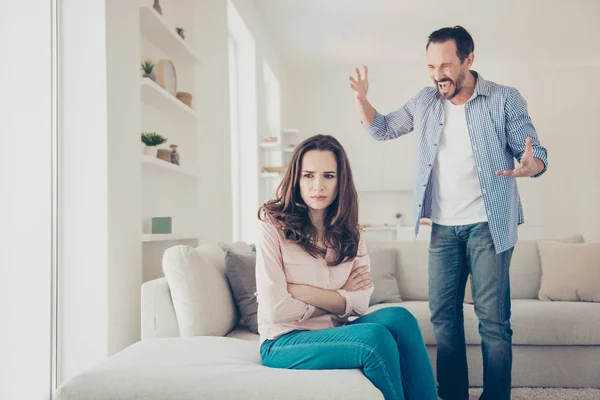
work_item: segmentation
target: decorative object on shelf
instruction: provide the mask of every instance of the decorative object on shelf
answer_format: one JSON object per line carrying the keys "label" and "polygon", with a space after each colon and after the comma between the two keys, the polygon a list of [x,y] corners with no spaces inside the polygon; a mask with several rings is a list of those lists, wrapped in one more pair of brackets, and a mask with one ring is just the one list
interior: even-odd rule
{"label": "decorative object on shelf", "polygon": [[172,217],[152,217],[152,234],[168,234],[172,233]]}
{"label": "decorative object on shelf", "polygon": [[399,212],[398,211],[395,215],[396,219],[396,224],[397,226],[401,226],[402,224],[402,218],[403,214]]}
{"label": "decorative object on shelf", "polygon": [[156,83],[164,89],[169,93],[175,96],[177,92],[177,80],[176,71],[173,62],[167,59],[162,59],[157,62],[156,68]]}
{"label": "decorative object on shelf", "polygon": [[193,97],[191,93],[185,92],[177,92],[176,94],[176,98],[178,99],[189,107],[192,108],[192,99]]}
{"label": "decorative object on shelf", "polygon": [[177,150],[178,145],[176,144],[171,144],[170,146],[172,150],[171,149],[170,156],[170,162],[176,165],[180,165],[180,155],[178,151]]}
{"label": "decorative object on shelf", "polygon": [[268,172],[281,173],[285,173],[287,169],[287,167],[283,166],[266,166],[262,168],[262,172]]}
{"label": "decorative object on shelf", "polygon": [[157,146],[167,141],[167,138],[155,132],[143,132],[141,135],[141,140],[146,146],[145,150],[145,154],[155,157],[157,156],[158,150]]}
{"label": "decorative object on shelf", "polygon": [[168,149],[164,149],[158,148],[157,151],[157,158],[166,162],[171,162],[171,151]]}
{"label": "decorative object on shelf", "polygon": [[155,64],[152,63],[152,61],[146,60],[141,65],[141,69],[144,73],[143,77],[145,78],[149,78],[153,81],[156,81],[156,77],[154,71]]}
{"label": "decorative object on shelf", "polygon": [[159,0],[154,0],[153,8],[161,15],[162,15],[162,11],[161,7],[159,3]]}
{"label": "decorative object on shelf", "polygon": [[267,143],[271,143],[279,141],[277,137],[264,137],[264,142]]}
{"label": "decorative object on shelf", "polygon": [[[289,128],[281,130],[281,135],[282,147],[285,153],[285,149],[293,148],[299,141],[299,133],[300,133],[299,129],[293,129]],[[292,153],[288,150],[286,156],[288,157]]]}
{"label": "decorative object on shelf", "polygon": [[185,40],[185,30],[181,27],[176,27],[176,31],[177,33],[181,38]]}

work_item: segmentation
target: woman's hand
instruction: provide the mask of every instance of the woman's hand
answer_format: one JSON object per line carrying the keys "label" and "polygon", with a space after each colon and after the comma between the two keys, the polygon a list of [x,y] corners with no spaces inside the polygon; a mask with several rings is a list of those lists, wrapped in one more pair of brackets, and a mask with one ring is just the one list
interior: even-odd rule
{"label": "woman's hand", "polygon": [[371,276],[368,270],[368,266],[363,266],[357,267],[353,269],[348,278],[342,289],[348,291],[356,291],[368,289],[372,286]]}

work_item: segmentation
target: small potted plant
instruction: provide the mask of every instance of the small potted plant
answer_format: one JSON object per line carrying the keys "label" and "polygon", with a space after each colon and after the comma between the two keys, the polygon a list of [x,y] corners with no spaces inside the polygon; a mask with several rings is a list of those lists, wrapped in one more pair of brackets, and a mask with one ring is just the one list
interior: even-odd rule
{"label": "small potted plant", "polygon": [[179,36],[183,39],[185,40],[185,32],[183,28],[181,27],[176,27],[176,31]]}
{"label": "small potted plant", "polygon": [[403,214],[399,212],[398,211],[395,215],[396,219],[396,224],[397,226],[401,226],[402,224],[402,218]]}
{"label": "small potted plant", "polygon": [[141,135],[141,140],[145,145],[144,154],[156,157],[158,152],[158,148],[157,146],[167,141],[167,138],[155,132],[143,132]]}
{"label": "small potted plant", "polygon": [[153,81],[157,80],[156,79],[154,72],[154,70],[155,64],[150,61],[146,60],[141,65],[141,69],[144,73],[143,77],[145,78],[149,78]]}

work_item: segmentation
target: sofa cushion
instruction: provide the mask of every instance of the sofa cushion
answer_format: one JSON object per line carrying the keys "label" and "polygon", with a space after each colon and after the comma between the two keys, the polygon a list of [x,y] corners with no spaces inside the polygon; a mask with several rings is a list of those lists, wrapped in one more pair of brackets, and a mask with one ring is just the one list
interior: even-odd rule
{"label": "sofa cushion", "polygon": [[402,301],[396,277],[396,267],[397,251],[393,248],[389,249],[384,249],[369,251],[369,256],[371,268],[371,279],[374,285],[374,290],[370,299],[370,305],[382,303],[396,303]]}
{"label": "sofa cushion", "polygon": [[553,345],[600,345],[600,304],[596,303],[574,302],[546,302],[535,299],[512,300],[512,328],[514,332],[513,343],[518,344]]}
{"label": "sofa cushion", "polygon": [[203,244],[197,247],[197,250],[206,256],[211,262],[221,273],[225,273],[225,249],[234,251],[238,253],[247,253],[252,251],[252,247],[243,242],[228,243],[222,242],[218,244],[214,243],[210,244]]}
{"label": "sofa cushion", "polygon": [[400,242],[398,248],[398,266],[397,275],[400,291],[405,300],[428,300],[428,256],[429,242],[420,240],[412,242]]}
{"label": "sofa cushion", "polygon": [[151,400],[176,399],[180,400],[225,399],[299,400],[332,399],[358,400],[362,399],[383,400],[381,393],[358,369],[346,370],[321,370],[317,371],[276,369],[263,366],[259,354],[259,342],[220,337],[192,337],[184,338],[150,339],[139,342],[118,353],[94,368],[71,379],[56,392],[56,400],[144,399]]}
{"label": "sofa cushion", "polygon": [[541,260],[542,272],[541,284],[539,295],[539,300],[562,301],[583,301],[600,302],[600,242],[568,244],[541,241],[538,246]]}
{"label": "sofa cushion", "polygon": [[233,329],[237,322],[237,312],[229,286],[224,273],[216,268],[206,255],[197,249],[183,245],[178,245],[167,249],[163,256],[163,270],[168,282],[181,336],[212,335],[223,336]]}
{"label": "sofa cushion", "polygon": [[396,276],[400,293],[404,301],[421,300],[428,300],[428,252],[429,242],[421,240],[409,241],[381,240],[367,240],[367,246],[370,252],[383,249],[390,248],[396,249]]}
{"label": "sofa cushion", "polygon": [[177,319],[167,279],[164,277],[143,283],[141,289],[141,339],[168,337],[180,337]]}
{"label": "sofa cushion", "polygon": [[256,253],[252,252],[244,254],[240,254],[233,251],[226,251],[225,263],[226,267],[225,272],[229,284],[243,323],[251,332],[258,333],[257,316],[258,303],[255,295],[256,291],[256,274],[255,270],[256,264]]}
{"label": "sofa cushion", "polygon": [[[600,345],[600,318],[593,318],[594,315],[600,315],[600,304],[596,303],[572,302],[543,302],[536,299],[517,299],[512,301],[512,313],[513,345]],[[404,307],[414,315],[420,326],[426,345],[436,345],[431,322],[428,301],[405,301],[397,304],[380,304],[370,307],[368,313],[386,307],[395,306]],[[473,305],[464,304],[464,321],[466,344],[471,345],[479,345],[481,341],[478,330],[478,322]]]}
{"label": "sofa cushion", "polygon": [[259,341],[260,339],[260,335],[252,332],[246,327],[236,327],[235,329],[227,334],[226,337],[240,339],[244,340]]}
{"label": "sofa cushion", "polygon": [[[511,299],[537,299],[541,281],[541,265],[538,247],[538,243],[543,239],[538,240],[524,240],[520,241],[515,245],[510,266],[510,279]],[[562,243],[583,243],[584,239],[582,235],[574,235],[561,238],[551,239],[551,241]],[[473,302],[471,282],[471,278],[469,276],[465,293],[465,302],[472,304]]]}

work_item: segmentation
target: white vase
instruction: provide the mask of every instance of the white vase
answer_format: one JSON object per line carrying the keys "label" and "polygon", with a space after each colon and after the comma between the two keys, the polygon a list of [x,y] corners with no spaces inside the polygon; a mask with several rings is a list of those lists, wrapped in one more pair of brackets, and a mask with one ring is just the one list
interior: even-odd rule
{"label": "white vase", "polygon": [[157,146],[145,146],[144,153],[145,154],[153,157],[157,157],[158,150]]}

